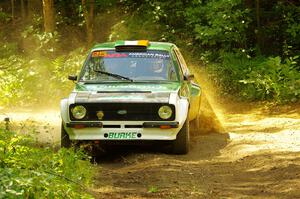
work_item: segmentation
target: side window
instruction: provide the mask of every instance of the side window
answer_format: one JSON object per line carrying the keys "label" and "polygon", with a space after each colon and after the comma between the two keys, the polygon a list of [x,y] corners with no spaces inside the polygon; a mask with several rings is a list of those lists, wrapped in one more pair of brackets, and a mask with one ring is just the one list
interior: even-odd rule
{"label": "side window", "polygon": [[182,70],[182,66],[180,65],[182,65],[174,48],[172,51],[173,56],[176,58],[179,68],[178,72],[179,72],[180,79],[182,80],[185,78],[183,77],[184,71]]}
{"label": "side window", "polygon": [[180,49],[175,48],[175,52],[178,59],[181,65],[181,67],[184,75],[185,74],[189,74],[189,69],[188,71],[187,65],[182,55],[179,50]]}

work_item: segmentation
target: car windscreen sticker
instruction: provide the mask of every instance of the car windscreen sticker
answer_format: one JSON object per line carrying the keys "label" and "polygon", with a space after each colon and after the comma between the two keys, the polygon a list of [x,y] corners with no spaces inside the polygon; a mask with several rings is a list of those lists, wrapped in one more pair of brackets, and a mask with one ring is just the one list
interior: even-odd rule
{"label": "car windscreen sticker", "polygon": [[128,57],[128,54],[124,53],[106,52],[108,51],[94,51],[93,53],[92,51],[92,56],[93,58],[97,57],[108,58],[121,58]]}
{"label": "car windscreen sticker", "polygon": [[135,58],[154,58],[165,59],[169,59],[170,57],[171,56],[167,53],[160,52],[158,53],[154,52],[156,53],[152,52],[134,52],[127,54],[130,56],[128,57]]}
{"label": "car windscreen sticker", "polygon": [[106,51],[95,51],[93,52],[92,53],[92,57],[104,57],[108,54],[107,53]]}
{"label": "car windscreen sticker", "polygon": [[151,58],[166,59],[170,59],[170,55],[166,52],[134,52],[120,53],[112,51],[95,51],[91,53],[93,58],[97,57],[106,58],[128,58],[126,57],[133,58]]}

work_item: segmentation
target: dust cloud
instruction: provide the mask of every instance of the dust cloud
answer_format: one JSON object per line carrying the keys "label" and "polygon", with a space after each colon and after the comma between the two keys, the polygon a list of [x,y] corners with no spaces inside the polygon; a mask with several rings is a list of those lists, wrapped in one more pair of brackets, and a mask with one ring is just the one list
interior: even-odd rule
{"label": "dust cloud", "polygon": [[29,109],[24,110],[4,111],[0,109],[0,119],[2,128],[4,125],[4,119],[8,117],[10,121],[9,124],[9,129],[18,133],[31,135],[36,138],[38,142],[42,144],[53,145],[60,145],[60,129],[61,119],[59,109],[52,109],[48,110],[44,109],[43,110]]}

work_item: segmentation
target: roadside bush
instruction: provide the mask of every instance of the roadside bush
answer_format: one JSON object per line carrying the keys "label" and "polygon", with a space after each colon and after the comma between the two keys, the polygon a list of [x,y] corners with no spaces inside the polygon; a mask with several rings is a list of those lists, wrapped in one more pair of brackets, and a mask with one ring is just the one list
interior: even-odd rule
{"label": "roadside bush", "polygon": [[[268,57],[265,61],[261,63],[251,70],[246,74],[246,78],[239,81],[244,84],[241,92],[245,96],[252,98],[264,100],[274,100],[277,102],[294,102],[300,99],[300,74],[296,67],[296,62],[291,59],[287,59],[282,61],[280,57]],[[255,89],[255,93],[249,91],[249,87]]]}
{"label": "roadside bush", "polygon": [[7,13],[3,12],[1,8],[0,9],[0,24],[3,23],[5,23],[9,21],[10,19],[10,17]]}
{"label": "roadside bush", "polygon": [[29,96],[28,95],[26,90],[24,90],[24,83],[23,85],[24,80],[29,79],[31,75],[25,63],[26,63],[25,59],[20,56],[15,55],[11,55],[11,56],[4,58],[0,58],[0,77],[1,75],[0,82],[0,106],[2,105],[15,104],[20,101],[24,100],[27,101]]}
{"label": "roadside bush", "polygon": [[[11,55],[5,58],[0,58],[0,106],[4,106],[8,107],[13,106],[27,106],[41,104],[48,107],[54,104],[57,106],[60,99],[68,94],[72,90],[73,83],[67,80],[68,74],[77,74],[83,63],[86,54],[84,49],[80,48],[75,50],[64,56],[59,56],[55,58],[37,57],[25,57],[18,55]],[[49,96],[51,96],[51,100],[49,100]]]}
{"label": "roadside bush", "polygon": [[75,50],[64,56],[59,56],[52,60],[48,67],[50,73],[48,89],[52,96],[56,96],[59,100],[62,97],[66,97],[74,86],[73,82],[67,79],[68,75],[79,75],[80,70],[86,57],[87,53],[85,49],[83,48],[79,48]]}
{"label": "roadside bush", "polygon": [[254,100],[273,100],[279,103],[288,102],[294,102],[300,99],[300,74],[297,68],[297,63],[294,58],[283,60],[279,57],[274,57],[264,58],[266,57],[248,58],[245,54],[237,53],[222,53],[219,63],[211,63],[206,66],[211,78],[220,89],[224,95],[232,95],[241,99]]}
{"label": "roadside bush", "polygon": [[33,19],[32,17],[32,22],[20,30],[21,32],[20,37],[21,35],[21,43],[22,49],[25,53],[37,56],[40,56],[55,57],[55,55],[59,54],[63,47],[63,46],[60,45],[61,41],[61,35],[58,31],[50,32],[44,32],[43,27],[43,20],[42,16],[38,15],[34,15]]}
{"label": "roadside bush", "polygon": [[56,152],[50,148],[37,148],[31,137],[18,135],[15,133],[0,129],[0,198],[92,198],[87,191],[87,186],[90,185],[93,171],[93,167],[89,162],[89,157],[85,155],[82,151],[75,151],[71,149],[62,149]]}
{"label": "roadside bush", "polygon": [[0,47],[0,59],[5,58],[7,58],[9,56],[17,53],[17,43],[2,43],[1,41],[0,45],[3,47]]}
{"label": "roadside bush", "polygon": [[204,1],[193,1],[192,6],[190,6],[186,9],[185,16],[188,26],[192,31],[195,41],[199,43],[199,45],[205,48],[213,49],[214,47],[218,53],[218,49],[225,51],[232,50],[236,48],[245,48],[246,44],[247,36],[246,32],[249,24],[251,20],[247,15],[249,14],[249,10],[243,7],[243,2],[240,0],[215,0],[206,2]]}

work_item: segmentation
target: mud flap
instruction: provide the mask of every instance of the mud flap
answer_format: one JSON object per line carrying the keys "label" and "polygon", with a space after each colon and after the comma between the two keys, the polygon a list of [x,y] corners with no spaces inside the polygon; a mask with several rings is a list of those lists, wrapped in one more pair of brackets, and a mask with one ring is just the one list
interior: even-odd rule
{"label": "mud flap", "polygon": [[199,113],[200,108],[201,96],[201,89],[197,84],[193,83],[191,83],[191,94],[189,116],[189,120],[191,121],[196,119]]}

